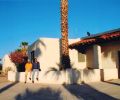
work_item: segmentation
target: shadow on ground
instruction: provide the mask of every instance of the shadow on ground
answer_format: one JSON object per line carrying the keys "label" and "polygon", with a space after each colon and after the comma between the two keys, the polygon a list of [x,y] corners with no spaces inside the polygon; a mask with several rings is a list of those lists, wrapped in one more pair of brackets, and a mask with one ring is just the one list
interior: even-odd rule
{"label": "shadow on ground", "polygon": [[[1,88],[0,89],[0,93],[1,93],[7,90],[16,85],[17,85],[18,81],[14,81],[16,82],[13,82],[9,84],[8,84],[5,86]],[[2,76],[4,77],[0,77],[0,82],[5,82],[3,81],[8,82],[7,77],[8,76]],[[19,74],[16,74],[15,76],[15,80],[19,79]]]}
{"label": "shadow on ground", "polygon": [[32,91],[28,89],[27,88],[24,94],[18,94],[15,98],[15,100],[62,100],[61,95],[60,97],[61,91],[55,91],[50,88],[43,88],[37,91]]}
{"label": "shadow on ground", "polygon": [[71,94],[76,96],[78,99],[79,100],[81,99],[79,98],[83,98],[83,100],[117,100],[117,99],[108,95],[96,90],[90,86],[86,84],[81,84],[83,85],[64,85],[64,86]]}
{"label": "shadow on ground", "polygon": [[120,86],[120,84],[118,83],[107,81],[103,81],[103,82],[114,85]]}
{"label": "shadow on ground", "polygon": [[14,82],[12,83],[11,83],[4,87],[0,89],[0,93],[1,93],[7,90],[17,84],[19,82]]}
{"label": "shadow on ground", "polygon": [[[58,89],[57,90],[53,90],[53,89],[48,87],[39,89],[38,91],[33,91],[27,88],[25,92],[26,93],[20,94],[18,94],[15,98],[15,100],[117,100],[117,99],[106,94],[96,90],[90,86],[86,84],[81,84],[83,85],[63,85],[63,90],[58,87]],[[71,97],[76,97],[74,98]],[[63,94],[65,95],[62,95]]]}

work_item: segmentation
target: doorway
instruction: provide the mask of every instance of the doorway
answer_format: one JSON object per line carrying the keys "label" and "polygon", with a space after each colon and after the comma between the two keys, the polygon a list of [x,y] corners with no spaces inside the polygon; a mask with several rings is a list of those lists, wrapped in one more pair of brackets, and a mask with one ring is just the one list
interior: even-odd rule
{"label": "doorway", "polygon": [[120,51],[118,51],[118,76],[120,79]]}
{"label": "doorway", "polygon": [[32,51],[31,54],[31,61],[33,64],[35,56],[35,51]]}

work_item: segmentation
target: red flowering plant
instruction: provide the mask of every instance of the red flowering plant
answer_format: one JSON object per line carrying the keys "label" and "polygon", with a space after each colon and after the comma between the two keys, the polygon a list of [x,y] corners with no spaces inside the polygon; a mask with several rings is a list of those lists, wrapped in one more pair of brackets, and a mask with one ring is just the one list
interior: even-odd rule
{"label": "red flowering plant", "polygon": [[16,66],[18,71],[20,72],[25,70],[25,65],[27,61],[28,58],[27,53],[28,46],[28,42],[21,42],[20,47],[20,49],[18,49],[13,52],[11,52],[9,56],[12,62],[15,63]]}
{"label": "red flowering plant", "polygon": [[24,53],[20,51],[14,51],[16,52],[11,52],[10,55],[10,57],[13,63],[14,62],[16,64],[21,64],[23,62],[23,58],[27,55],[22,54]]}
{"label": "red flowering plant", "polygon": [[[23,51],[20,49],[21,50],[17,50],[13,52],[11,52],[9,56],[12,62],[15,63],[15,64],[17,67],[18,72],[21,68],[20,68],[22,64],[23,64],[25,59],[27,58],[27,54]],[[22,65],[22,67],[23,67],[23,66]]]}

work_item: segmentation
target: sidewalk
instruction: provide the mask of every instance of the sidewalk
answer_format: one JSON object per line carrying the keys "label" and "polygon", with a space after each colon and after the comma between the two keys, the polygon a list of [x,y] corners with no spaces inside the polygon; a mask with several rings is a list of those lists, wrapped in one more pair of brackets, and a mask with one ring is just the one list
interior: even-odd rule
{"label": "sidewalk", "polygon": [[[104,82],[100,82],[78,85],[52,85],[42,84],[38,84],[26,83],[28,84],[20,83],[14,83],[6,81],[5,80],[2,84],[0,80],[0,100],[115,100],[120,99],[120,80],[112,80],[114,81]],[[1,81],[1,77],[0,79]]]}

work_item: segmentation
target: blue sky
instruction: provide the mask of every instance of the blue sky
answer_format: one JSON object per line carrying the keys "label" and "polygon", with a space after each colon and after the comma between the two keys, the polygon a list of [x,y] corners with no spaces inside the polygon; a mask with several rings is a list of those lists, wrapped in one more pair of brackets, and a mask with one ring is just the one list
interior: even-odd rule
{"label": "blue sky", "polygon": [[[0,58],[4,56],[4,54],[9,53],[14,50],[18,48],[20,43],[23,41],[28,41],[29,43],[30,44],[40,37],[50,37],[59,38],[61,37],[60,26],[60,0],[0,0]],[[113,29],[120,28],[120,0],[69,0],[69,38],[79,38],[85,36],[86,36],[86,32],[88,31],[93,34]]]}

